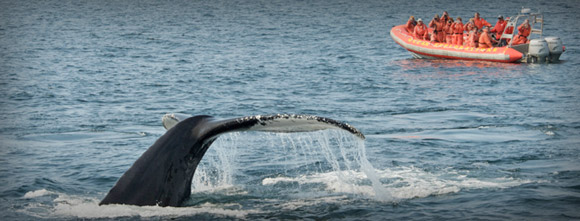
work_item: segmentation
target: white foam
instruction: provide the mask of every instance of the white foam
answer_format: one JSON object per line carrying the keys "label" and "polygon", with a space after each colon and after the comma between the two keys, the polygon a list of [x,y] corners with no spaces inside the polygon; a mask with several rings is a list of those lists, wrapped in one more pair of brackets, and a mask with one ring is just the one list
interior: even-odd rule
{"label": "white foam", "polygon": [[41,190],[31,191],[26,193],[23,197],[28,199],[30,198],[34,198],[49,195],[56,194],[53,192],[49,191],[45,189],[39,189]]}
{"label": "white foam", "polygon": [[471,178],[466,175],[450,169],[433,173],[427,172],[419,168],[413,167],[398,167],[393,169],[375,170],[379,180],[389,180],[390,182],[381,183],[381,188],[387,193],[384,195],[379,195],[373,186],[367,184],[369,182],[360,182],[368,179],[367,173],[356,171],[337,171],[297,177],[278,177],[266,178],[262,180],[262,185],[273,185],[285,182],[295,182],[301,185],[315,183],[320,183],[326,185],[326,191],[337,193],[355,194],[372,198],[385,202],[395,202],[403,200],[456,193],[468,189],[498,188],[500,189],[513,187],[533,182],[529,180],[523,180],[511,178],[489,178],[485,179]]}
{"label": "white foam", "polygon": [[[84,219],[89,218],[103,218],[110,219],[124,217],[142,217],[147,218],[152,217],[175,218],[173,217],[192,216],[202,214],[210,214],[214,216],[233,217],[233,218],[244,219],[248,214],[255,213],[260,213],[260,211],[253,209],[245,209],[239,204],[235,205],[229,204],[227,205],[206,203],[198,206],[184,207],[135,206],[129,205],[108,205],[98,206],[99,200],[95,198],[87,198],[79,196],[74,196],[51,192],[43,189],[41,190],[33,191],[26,194],[25,198],[45,196],[46,195],[54,195],[57,197],[51,202],[30,203],[22,212],[29,214],[29,215],[41,218],[71,218],[71,217]],[[227,208],[240,208],[238,209],[225,209]]]}
{"label": "white foam", "polygon": [[297,210],[304,207],[310,207],[322,204],[349,204],[351,200],[353,199],[346,196],[326,196],[324,197],[320,197],[304,199],[297,199],[284,202],[280,202],[273,204],[278,208],[284,210]]}
{"label": "white foam", "polygon": [[437,195],[441,195],[460,192],[461,190],[468,189],[497,188],[508,188],[532,182],[529,180],[522,180],[510,178],[487,178],[485,179],[471,178],[457,171],[450,169],[445,170],[434,173],[427,172],[419,168],[413,167],[399,167],[391,169],[386,169],[378,172],[382,179],[394,180],[385,186],[394,197],[400,200],[416,198],[420,198]]}
{"label": "white foam", "polygon": [[243,219],[251,212],[257,212],[254,210],[238,210],[224,209],[217,205],[207,203],[196,207],[170,207],[148,206],[111,205],[98,206],[96,202],[75,203],[71,204],[64,202],[56,205],[54,209],[54,214],[58,216],[84,218],[107,218],[130,217],[172,217],[191,216],[201,214],[209,214],[221,216],[232,217]]}
{"label": "white foam", "polygon": [[355,171],[334,171],[332,172],[315,174],[306,176],[294,177],[282,177],[266,178],[262,180],[262,185],[273,185],[285,182],[295,182],[301,185],[317,183],[324,184],[326,187],[326,191],[337,193],[342,193],[362,195],[373,197],[376,195],[374,189],[369,185],[359,184],[360,181],[366,179],[366,175],[364,173]]}

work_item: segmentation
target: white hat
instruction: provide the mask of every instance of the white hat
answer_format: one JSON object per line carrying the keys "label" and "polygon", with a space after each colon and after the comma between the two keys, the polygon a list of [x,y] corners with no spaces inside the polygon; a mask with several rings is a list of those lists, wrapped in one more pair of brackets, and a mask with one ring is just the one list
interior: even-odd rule
{"label": "white hat", "polygon": [[420,18],[416,21],[418,22],[422,22],[422,19]]}

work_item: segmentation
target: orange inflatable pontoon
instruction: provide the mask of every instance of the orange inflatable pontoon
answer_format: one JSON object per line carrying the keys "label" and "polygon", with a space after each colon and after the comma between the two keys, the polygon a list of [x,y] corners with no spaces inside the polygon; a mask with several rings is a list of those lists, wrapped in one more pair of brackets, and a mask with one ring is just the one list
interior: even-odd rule
{"label": "orange inflatable pontoon", "polygon": [[413,34],[408,32],[405,25],[400,25],[392,28],[390,34],[394,41],[398,44],[412,53],[414,57],[419,58],[438,59],[451,59],[476,60],[498,62],[517,62],[524,57],[522,53],[512,48],[507,47],[477,48],[454,44],[440,43],[435,43],[428,41],[414,38]]}

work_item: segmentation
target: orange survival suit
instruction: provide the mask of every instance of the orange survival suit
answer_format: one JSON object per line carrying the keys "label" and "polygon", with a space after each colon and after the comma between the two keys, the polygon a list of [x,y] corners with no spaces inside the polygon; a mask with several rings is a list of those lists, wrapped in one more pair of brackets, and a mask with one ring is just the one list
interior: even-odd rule
{"label": "orange survival suit", "polygon": [[485,28],[479,38],[479,48],[489,48],[493,47],[491,38],[489,34],[489,32],[487,28]]}
{"label": "orange survival suit", "polygon": [[498,20],[493,28],[493,29],[489,30],[493,33],[495,33],[497,34],[496,38],[499,39],[501,39],[501,35],[502,35],[505,28],[507,24],[507,23],[502,17],[502,19],[498,19]]}
{"label": "orange survival suit", "polygon": [[432,19],[428,26],[432,28],[431,37],[430,41],[445,42],[444,38],[445,40],[443,29],[443,25],[438,17]]}
{"label": "orange survival suit", "polygon": [[480,17],[479,19],[474,19],[474,23],[477,28],[480,29],[484,26],[490,26],[492,25],[487,22],[487,21]]}
{"label": "orange survival suit", "polygon": [[426,40],[426,38],[428,30],[426,25],[420,20],[419,20],[417,25],[416,25],[414,29],[413,34],[416,39],[425,40]]}
{"label": "orange survival suit", "polygon": [[406,27],[406,28],[409,33],[413,33],[414,29],[414,27],[415,27],[417,23],[414,18],[414,16],[411,16],[407,22]]}
{"label": "orange survival suit", "polygon": [[531,31],[531,27],[527,21],[518,26],[518,34],[513,43],[511,44],[513,45],[529,43],[527,37],[530,35]]}
{"label": "orange survival suit", "polygon": [[461,20],[459,18],[453,25],[453,31],[452,44],[463,45],[463,35],[464,25],[463,25]]}

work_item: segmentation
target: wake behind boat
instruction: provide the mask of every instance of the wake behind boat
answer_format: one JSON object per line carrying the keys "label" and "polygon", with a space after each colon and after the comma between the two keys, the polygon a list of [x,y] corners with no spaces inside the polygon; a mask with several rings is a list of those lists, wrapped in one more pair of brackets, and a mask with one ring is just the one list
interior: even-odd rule
{"label": "wake behind boat", "polygon": [[[399,25],[392,28],[390,34],[394,41],[410,52],[415,58],[432,59],[450,59],[475,60],[510,63],[519,62],[535,63],[558,62],[560,55],[566,50],[559,37],[549,37],[543,38],[543,23],[544,21],[542,13],[531,13],[530,9],[523,9],[518,15],[506,21],[505,26],[501,28],[499,36],[502,36],[490,47],[486,47],[478,46],[476,41],[475,45],[467,43],[471,33],[457,33],[462,39],[461,43],[446,41],[441,39],[437,41],[436,37],[431,37],[430,41],[426,35],[432,36],[436,35],[437,31],[433,31],[435,27],[428,29],[424,38],[414,33],[407,28],[407,25]],[[515,32],[518,22],[519,21],[529,22],[529,28],[527,32],[523,30]],[[533,33],[536,38],[527,40]],[[488,34],[486,31],[480,34],[481,35]],[[522,36],[524,40],[521,41]]]}

